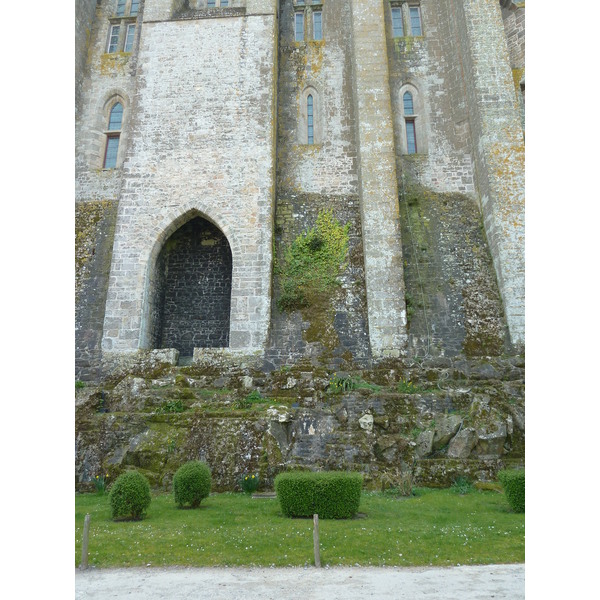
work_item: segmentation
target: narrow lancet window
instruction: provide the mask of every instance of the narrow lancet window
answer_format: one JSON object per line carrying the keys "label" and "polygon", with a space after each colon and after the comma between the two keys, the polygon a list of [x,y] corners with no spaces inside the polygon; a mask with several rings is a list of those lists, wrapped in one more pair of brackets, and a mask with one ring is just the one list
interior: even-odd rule
{"label": "narrow lancet window", "polygon": [[393,37],[403,37],[404,35],[403,23],[402,14],[402,8],[392,8],[392,17]]}
{"label": "narrow lancet window", "polygon": [[415,123],[414,119],[406,119],[406,125],[407,147],[407,154],[417,154],[416,131]]}
{"label": "narrow lancet window", "polygon": [[422,34],[421,18],[420,9],[418,6],[410,6],[409,9],[410,16],[411,30],[412,36],[421,36]]}
{"label": "narrow lancet window", "polygon": [[107,169],[112,169],[116,167],[121,128],[122,128],[123,111],[123,107],[121,103],[116,103],[111,110],[109,118],[108,129],[106,136],[106,144],[104,162],[103,168]]}
{"label": "narrow lancet window", "polygon": [[314,144],[314,123],[313,119],[314,115],[313,108],[313,95],[308,95],[307,100],[307,134],[308,144]]}
{"label": "narrow lancet window", "polygon": [[403,96],[404,112],[405,115],[414,115],[414,111],[413,98],[412,94],[409,92],[405,92]]}
{"label": "narrow lancet window", "polygon": [[322,12],[313,12],[313,40],[322,40]]}
{"label": "narrow lancet window", "polygon": [[135,33],[135,25],[130,23],[127,27],[127,31],[125,44],[124,51],[127,52],[131,52],[133,46],[133,42]]}
{"label": "narrow lancet window", "polygon": [[119,25],[112,25],[110,30],[109,41],[107,52],[112,53],[117,52],[118,46],[120,27]]}
{"label": "narrow lancet window", "polygon": [[109,120],[108,131],[120,130],[122,125],[123,107],[121,103],[116,103],[111,110]]}
{"label": "narrow lancet window", "polygon": [[300,42],[304,41],[304,12],[296,12],[295,15],[295,41]]}

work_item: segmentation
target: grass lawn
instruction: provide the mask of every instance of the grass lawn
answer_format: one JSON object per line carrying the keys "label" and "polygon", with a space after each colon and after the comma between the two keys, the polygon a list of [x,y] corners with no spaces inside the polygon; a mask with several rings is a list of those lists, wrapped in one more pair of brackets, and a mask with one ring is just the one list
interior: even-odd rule
{"label": "grass lawn", "polygon": [[[137,522],[115,522],[111,521],[108,495],[76,494],[76,536],[75,551],[76,565],[80,563],[84,516],[90,512],[89,565],[99,567],[156,566],[301,566],[313,563],[312,519],[292,519],[283,517],[277,499],[255,499],[243,494],[224,493],[209,496],[197,510],[183,510],[176,507],[171,494],[154,495],[146,518]],[[407,566],[508,563],[525,562],[524,515],[512,513],[503,494],[491,491],[475,491],[461,496],[451,489],[436,490],[420,488],[414,497],[397,498],[364,491],[359,510],[367,516],[350,520],[320,520],[321,561],[323,565]]]}

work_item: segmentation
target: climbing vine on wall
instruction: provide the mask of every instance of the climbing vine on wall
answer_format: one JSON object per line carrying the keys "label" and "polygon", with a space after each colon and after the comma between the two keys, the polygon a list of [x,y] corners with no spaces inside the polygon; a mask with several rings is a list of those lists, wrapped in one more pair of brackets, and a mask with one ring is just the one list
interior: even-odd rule
{"label": "climbing vine on wall", "polygon": [[283,259],[278,269],[281,280],[281,294],[278,301],[278,307],[284,311],[292,311],[316,304],[328,297],[339,283],[337,279],[346,263],[348,251],[348,240],[349,224],[342,226],[333,216],[331,211],[323,211],[318,214],[315,226],[297,237],[285,251]]}

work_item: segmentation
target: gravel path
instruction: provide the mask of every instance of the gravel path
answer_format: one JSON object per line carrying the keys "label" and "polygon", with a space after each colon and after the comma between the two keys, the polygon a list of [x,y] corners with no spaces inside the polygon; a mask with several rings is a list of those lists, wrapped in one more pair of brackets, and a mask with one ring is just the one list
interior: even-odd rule
{"label": "gravel path", "polygon": [[402,600],[434,599],[439,600],[520,600],[525,598],[525,564],[466,566],[443,568],[357,568],[340,567],[324,569],[306,568],[171,568],[91,569],[83,572],[77,571],[75,579],[76,600],[103,600],[117,598],[132,600],[167,600],[200,599],[221,600],[360,600],[367,598]]}

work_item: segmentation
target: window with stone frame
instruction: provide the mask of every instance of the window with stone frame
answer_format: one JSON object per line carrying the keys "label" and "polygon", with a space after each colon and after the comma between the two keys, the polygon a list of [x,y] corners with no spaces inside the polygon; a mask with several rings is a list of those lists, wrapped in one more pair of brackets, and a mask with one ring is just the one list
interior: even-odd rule
{"label": "window with stone frame", "polygon": [[296,42],[304,42],[305,36],[305,29],[304,27],[305,15],[304,11],[298,11],[294,13],[294,26],[295,38],[294,38]]}
{"label": "window with stone frame", "polygon": [[322,11],[313,11],[313,40],[318,41],[323,40],[322,27]]}
{"label": "window with stone frame", "polygon": [[407,154],[417,154],[417,143],[415,123],[413,96],[411,92],[407,91],[403,95],[403,104],[405,123],[407,146]]}
{"label": "window with stone frame", "polygon": [[118,99],[110,108],[107,127],[105,134],[106,139],[103,163],[103,169],[112,169],[116,168],[123,120],[123,104]]}
{"label": "window with stone frame", "polygon": [[300,98],[298,133],[298,141],[300,144],[317,145],[321,143],[322,138],[321,123],[319,117],[320,105],[319,94],[316,88],[309,84],[303,91]]}
{"label": "window with stone frame", "polygon": [[392,22],[392,29],[394,38],[400,37],[404,37],[404,30],[402,12],[402,6],[392,6],[391,10]]}
{"label": "window with stone frame", "polygon": [[294,39],[297,42],[312,41],[319,41],[323,40],[323,0],[294,0]]}
{"label": "window with stone frame", "polygon": [[408,0],[390,0],[390,4],[392,35],[393,38],[407,37],[419,37],[423,36],[423,31],[421,10],[420,3]]}
{"label": "window with stone frame", "polygon": [[313,96],[309,94],[307,98],[307,140],[309,145],[314,144],[314,103]]}
{"label": "window with stone frame", "polygon": [[407,83],[401,87],[400,91],[401,113],[400,118],[402,122],[397,124],[401,126],[401,145],[403,154],[423,154],[427,153],[427,140],[425,122],[425,113],[421,97],[417,88],[413,83]]}
{"label": "window with stone frame", "polygon": [[133,43],[135,34],[137,17],[139,10],[139,0],[116,0],[114,16],[109,19],[110,23],[106,53],[126,52],[131,52],[133,48]]}
{"label": "window with stone frame", "polygon": [[229,0],[207,0],[207,8],[228,7],[229,5]]}
{"label": "window with stone frame", "polygon": [[409,6],[410,32],[413,37],[418,37],[423,35],[421,13],[420,5],[416,5],[410,4]]}

